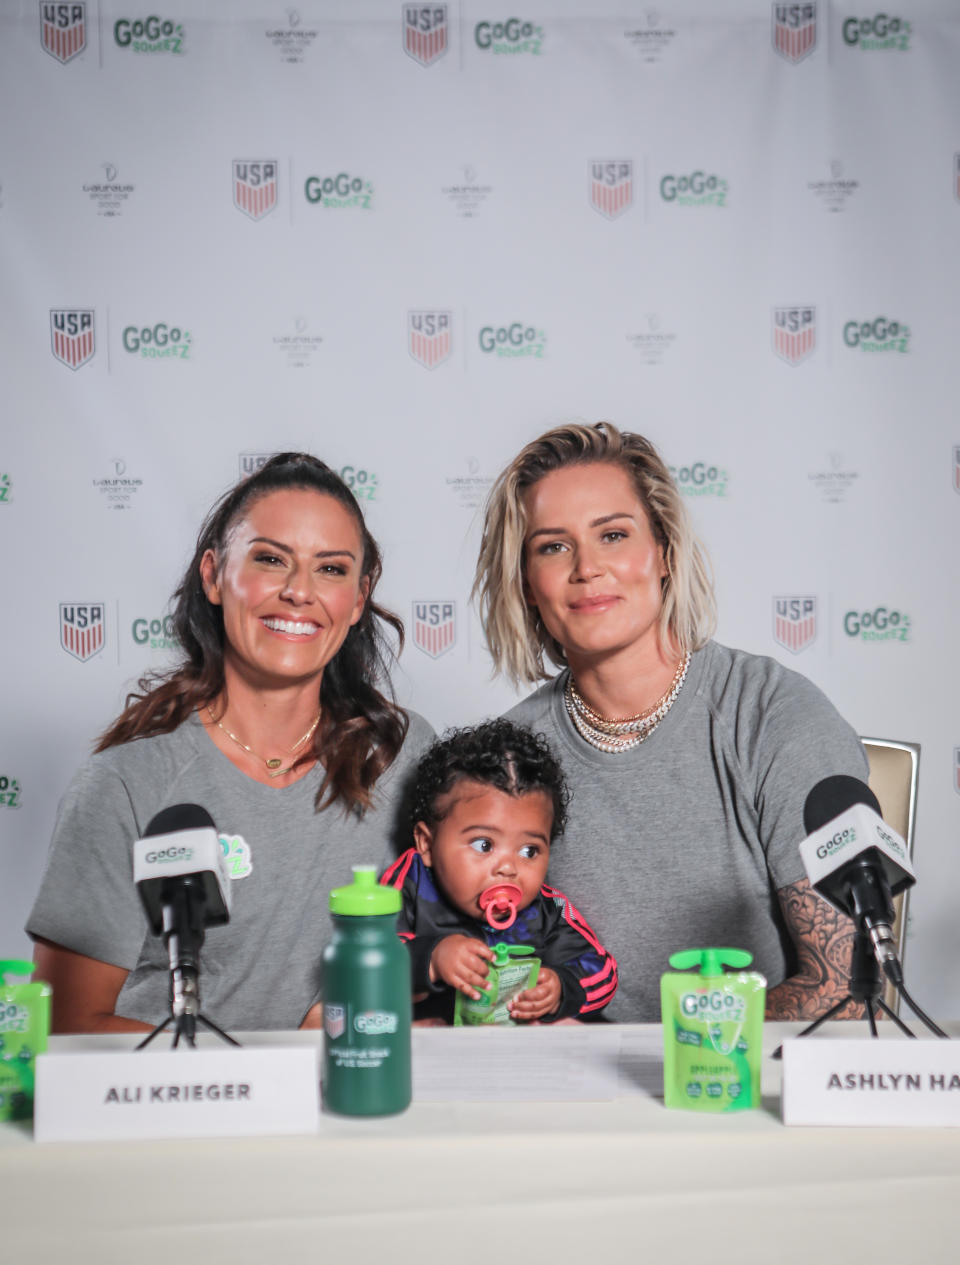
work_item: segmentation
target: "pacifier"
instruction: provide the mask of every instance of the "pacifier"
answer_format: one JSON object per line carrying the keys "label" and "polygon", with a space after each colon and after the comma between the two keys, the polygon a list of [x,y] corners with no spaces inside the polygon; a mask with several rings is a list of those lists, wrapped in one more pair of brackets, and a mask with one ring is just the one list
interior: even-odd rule
{"label": "pacifier", "polygon": [[517,918],[517,902],[521,899],[523,894],[520,887],[511,883],[500,883],[483,890],[479,898],[479,905],[490,926],[498,930],[508,929]]}

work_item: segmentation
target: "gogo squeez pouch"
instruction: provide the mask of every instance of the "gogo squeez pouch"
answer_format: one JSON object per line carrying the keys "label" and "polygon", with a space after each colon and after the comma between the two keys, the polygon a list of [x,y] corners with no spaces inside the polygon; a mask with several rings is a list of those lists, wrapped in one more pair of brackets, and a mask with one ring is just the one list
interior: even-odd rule
{"label": "gogo squeez pouch", "polygon": [[[753,956],[744,950],[725,948],[703,948],[674,953],[669,959],[670,966],[683,973],[665,973],[661,978],[661,999],[664,1045],[664,1096],[665,1106],[712,1113],[747,1109],[760,1105],[761,1049],[766,983],[762,974],[740,970],[725,973],[724,966],[747,967]],[[700,967],[699,974],[689,973],[691,967]]]}
{"label": "gogo squeez pouch", "polygon": [[521,992],[536,985],[541,963],[532,947],[523,945],[510,945],[500,942],[493,946],[495,957],[490,966],[486,987],[478,990],[481,994],[480,1000],[473,1000],[458,991],[455,996],[454,1026],[484,1025],[518,1026],[507,1011],[508,1003]]}
{"label": "gogo squeez pouch", "polygon": [[35,970],[32,962],[14,960],[0,960],[0,1120],[30,1119],[33,1112],[35,1057],[46,1050],[50,1021],[50,1001],[52,993],[50,985],[42,981],[13,983],[7,977],[28,977]]}

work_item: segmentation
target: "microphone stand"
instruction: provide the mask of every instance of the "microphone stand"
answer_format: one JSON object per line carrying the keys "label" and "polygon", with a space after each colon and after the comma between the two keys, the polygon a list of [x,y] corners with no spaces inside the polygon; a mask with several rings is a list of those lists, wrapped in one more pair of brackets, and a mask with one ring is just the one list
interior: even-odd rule
{"label": "microphone stand", "polygon": [[172,886],[162,905],[163,933],[169,956],[171,976],[171,1014],[152,1030],[134,1049],[142,1050],[162,1032],[173,1024],[172,1048],[177,1048],[182,1037],[188,1047],[195,1048],[197,1024],[215,1034],[228,1044],[239,1047],[239,1043],[201,1013],[199,993],[199,955],[205,933],[205,896],[202,885],[191,875],[182,882]]}
{"label": "microphone stand", "polygon": [[[864,1004],[872,1038],[879,1038],[875,1012],[882,1011],[908,1038],[916,1039],[916,1035],[883,1000],[883,980],[870,932],[864,927],[859,927],[855,933],[850,976],[847,995],[800,1032],[798,1038],[806,1037],[840,1012],[851,1001]],[[894,959],[888,965],[896,968],[889,977],[898,992],[928,1029],[940,1038],[949,1039],[948,1035],[923,1013],[906,992],[898,960]],[[779,1059],[782,1055],[782,1047],[778,1047],[772,1057]]]}

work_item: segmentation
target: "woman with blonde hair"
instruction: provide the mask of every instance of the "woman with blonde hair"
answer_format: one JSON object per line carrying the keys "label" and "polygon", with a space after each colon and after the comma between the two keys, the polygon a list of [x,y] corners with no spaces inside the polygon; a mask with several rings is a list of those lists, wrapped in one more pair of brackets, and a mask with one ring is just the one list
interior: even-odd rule
{"label": "woman with blonde hair", "polygon": [[799,854],[805,796],[821,778],[840,772],[866,779],[867,763],[858,737],[814,684],[770,659],[730,649],[714,641],[715,602],[708,564],[670,473],[650,441],[605,423],[556,427],[525,447],[495,482],[489,499],[474,589],[495,667],[517,684],[545,683],[508,714],[546,736],[560,754],[572,796],[564,842],[552,859],[552,882],[577,892],[583,908],[620,964],[621,987],[608,1016],[621,1021],[659,1020],[659,979],[670,953],[686,947],[731,945],[749,949],[768,980],[768,1017],[805,1020],[824,1012],[845,994],[853,928],[810,890]]}

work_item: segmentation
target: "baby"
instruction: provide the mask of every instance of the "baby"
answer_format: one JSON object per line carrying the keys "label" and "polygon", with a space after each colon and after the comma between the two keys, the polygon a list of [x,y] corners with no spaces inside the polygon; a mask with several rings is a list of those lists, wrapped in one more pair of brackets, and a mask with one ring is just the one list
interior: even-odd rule
{"label": "baby", "polygon": [[502,719],[449,733],[426,752],[417,768],[413,810],[415,848],[408,849],[386,872],[380,882],[401,889],[404,901],[397,928],[411,949],[415,1001],[433,1000],[434,1006],[417,1006],[418,1018],[438,1011],[450,1019],[455,989],[476,1000],[485,985],[495,943],[533,946],[542,963],[536,986],[518,994],[509,1004],[510,1017],[518,1022],[594,1016],[612,999],[618,985],[616,963],[565,894],[545,884],[551,845],[563,829],[568,795],[559,764],[544,738]]}

